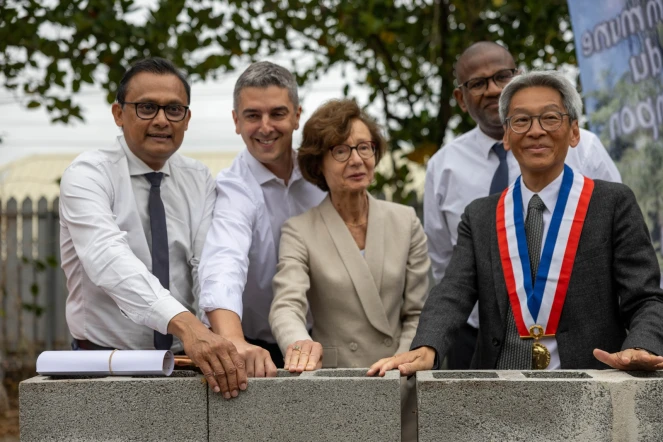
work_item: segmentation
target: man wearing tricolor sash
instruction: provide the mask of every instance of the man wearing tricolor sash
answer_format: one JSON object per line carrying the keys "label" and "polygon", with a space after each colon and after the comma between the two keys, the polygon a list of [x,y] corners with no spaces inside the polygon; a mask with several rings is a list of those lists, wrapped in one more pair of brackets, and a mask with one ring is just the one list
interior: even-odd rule
{"label": "man wearing tricolor sash", "polygon": [[[503,146],[504,128],[500,119],[498,105],[502,90],[511,80],[521,73],[513,55],[504,47],[492,41],[479,41],[466,48],[459,56],[454,68],[457,87],[453,91],[453,96],[462,112],[469,114],[476,124],[473,129],[452,139],[436,152],[427,163],[427,167],[423,203],[423,222],[428,241],[429,253],[434,280],[438,282],[443,279],[457,241],[457,231],[465,207],[475,199],[501,192],[521,174],[519,165],[512,152],[505,151]],[[621,182],[620,174],[599,138],[591,132],[580,129],[580,141],[576,147],[568,151],[565,164],[588,178],[617,182]],[[475,306],[465,326],[460,329],[455,344],[446,355],[447,367],[454,370],[469,369],[477,341],[479,321],[478,306]]]}
{"label": "man wearing tricolor sash", "polygon": [[659,286],[660,270],[642,214],[630,189],[624,185],[586,178],[565,165],[566,152],[578,144],[580,137],[578,122],[583,103],[571,83],[557,72],[533,72],[515,78],[503,89],[499,103],[500,117],[504,125],[504,148],[511,151],[519,163],[522,175],[502,193],[479,199],[467,206],[458,229],[458,241],[444,279],[432,290],[422,313],[411,351],[375,362],[367,374],[382,374],[397,367],[404,376],[420,370],[437,369],[475,303],[479,301],[480,332],[472,369],[598,369],[605,368],[657,370],[663,367],[663,292]]}

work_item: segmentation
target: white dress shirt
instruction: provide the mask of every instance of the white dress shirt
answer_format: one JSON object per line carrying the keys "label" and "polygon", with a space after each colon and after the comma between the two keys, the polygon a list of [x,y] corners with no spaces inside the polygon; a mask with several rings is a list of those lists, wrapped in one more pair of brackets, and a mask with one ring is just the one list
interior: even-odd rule
{"label": "white dress shirt", "polygon": [[[151,234],[148,204],[150,184],[143,174],[154,171],[129,150],[123,136],[119,136],[115,148],[82,153],[66,170],[61,179],[60,211],[62,267],[66,275],[69,294],[66,304],[67,323],[73,338],[89,340],[98,345],[120,349],[153,349],[153,329],[166,334],[169,321],[176,315],[187,310],[194,312],[199,289],[197,267],[211,217],[216,194],[213,180],[207,166],[174,153],[161,170],[164,174],[160,189],[166,215],[169,248],[170,290],[165,289],[151,272]],[[182,350],[180,341],[174,338],[173,351]]]}
{"label": "white dress shirt", "polygon": [[[543,189],[537,193],[545,205],[545,209],[542,211],[544,228],[543,231],[541,253],[543,252],[543,244],[545,244],[545,239],[547,235],[553,213],[555,209],[563,178],[563,171],[557,178],[550,183]],[[545,337],[540,339],[540,342],[547,347],[551,354],[551,360],[547,368],[549,370],[561,368],[556,338],[554,337]],[[523,211],[523,219],[526,220],[529,202],[535,193],[528,189],[524,182],[521,179],[521,184]]]}
{"label": "white dress shirt", "polygon": [[[491,147],[498,141],[488,136],[477,127],[458,137],[438,151],[428,162],[425,184],[424,203],[424,229],[428,238],[429,254],[435,281],[439,282],[443,278],[457,240],[457,231],[461,216],[466,206],[475,199],[487,196],[495,172],[499,164],[499,158]],[[574,170],[589,178],[617,182],[621,182],[620,174],[597,136],[586,130],[580,128],[580,141],[577,147],[569,149],[565,162]],[[520,175],[520,168],[512,152],[507,151],[510,184]],[[478,310],[476,305],[467,323],[478,329]]]}
{"label": "white dress shirt", "polygon": [[[275,343],[268,321],[269,311],[273,297],[272,282],[276,269],[282,224],[291,217],[298,215],[319,204],[327,194],[314,185],[304,180],[296,162],[296,155],[293,150],[293,171],[287,185],[252,156],[248,151],[244,149],[230,167],[220,172],[216,178],[217,197],[212,224],[204,247],[200,265],[201,288],[200,309],[205,312],[221,309],[233,311],[241,317],[244,335],[249,338]],[[203,314],[203,321],[208,322],[207,317]]]}

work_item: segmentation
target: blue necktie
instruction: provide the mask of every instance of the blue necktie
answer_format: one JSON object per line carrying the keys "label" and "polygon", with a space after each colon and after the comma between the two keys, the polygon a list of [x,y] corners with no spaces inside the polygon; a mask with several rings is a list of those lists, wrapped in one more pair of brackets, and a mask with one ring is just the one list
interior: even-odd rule
{"label": "blue necktie", "polygon": [[494,174],[491,184],[489,194],[490,195],[501,192],[508,187],[509,183],[508,170],[508,164],[506,158],[507,154],[505,150],[502,142],[497,142],[492,146],[492,150],[496,153],[499,159],[499,165]]}
{"label": "blue necktie", "polygon": [[[144,174],[151,185],[148,205],[149,209],[152,244],[151,252],[152,260],[152,272],[159,280],[161,284],[165,289],[169,289],[169,263],[168,240],[165,210],[160,194],[160,186],[164,173],[156,172]],[[170,334],[162,334],[154,330],[154,347],[158,350],[169,350],[173,342],[173,336]]]}

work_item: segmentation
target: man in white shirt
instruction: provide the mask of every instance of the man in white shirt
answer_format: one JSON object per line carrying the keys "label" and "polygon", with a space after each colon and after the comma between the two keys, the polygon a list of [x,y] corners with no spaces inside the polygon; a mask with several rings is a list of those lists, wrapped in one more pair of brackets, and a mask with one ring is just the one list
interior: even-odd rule
{"label": "man in white shirt", "polygon": [[[457,231],[461,215],[468,204],[474,200],[502,190],[520,175],[520,168],[512,153],[505,151],[501,142],[505,131],[498,114],[498,102],[503,88],[518,72],[513,56],[503,47],[493,42],[478,42],[467,48],[459,58],[456,67],[456,78],[458,86],[454,91],[454,97],[463,111],[468,112],[477,124],[476,128],[456,138],[437,152],[428,162],[424,198],[424,228],[428,238],[429,254],[436,283],[440,282],[443,278],[457,240]],[[569,151],[566,162],[569,166],[590,178],[621,182],[620,174],[599,139],[592,133],[581,129],[580,145]],[[460,330],[456,343],[447,355],[448,369],[468,369],[474,352],[479,321],[476,305],[466,326]]]}
{"label": "man in white shirt", "polygon": [[66,307],[67,322],[74,340],[71,347],[84,350],[120,349],[152,349],[184,351],[203,372],[211,388],[228,399],[236,396],[247,384],[244,362],[231,342],[213,333],[193,314],[199,290],[198,264],[215,201],[214,183],[208,170],[202,163],[175,154],[181,144],[190,119],[190,88],[183,74],[168,60],[154,58],[140,61],[126,72],[118,88],[117,101],[111,108],[115,122],[122,132],[113,148],[83,153],[64,172],[61,182],[60,209],[62,267],[66,275],[69,292]]}
{"label": "man in white shirt", "polygon": [[233,118],[237,133],[241,136],[247,148],[239,154],[230,168],[220,172],[216,179],[217,197],[212,224],[208,233],[200,265],[201,290],[200,307],[215,332],[231,340],[245,359],[248,377],[276,376],[276,366],[283,367],[283,357],[270,329],[268,318],[272,297],[272,281],[277,265],[281,226],[288,218],[298,215],[319,204],[325,196],[324,192],[302,178],[292,146],[292,133],[298,128],[301,111],[295,80],[291,73],[282,67],[269,62],[257,62],[248,67],[235,84]]}

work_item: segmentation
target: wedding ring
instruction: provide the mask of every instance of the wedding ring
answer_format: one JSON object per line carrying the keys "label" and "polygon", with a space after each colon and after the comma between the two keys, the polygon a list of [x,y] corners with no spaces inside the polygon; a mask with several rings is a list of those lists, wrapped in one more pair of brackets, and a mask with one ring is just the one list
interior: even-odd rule
{"label": "wedding ring", "polygon": [[301,347],[297,345],[293,347],[293,350],[296,351],[300,351],[301,349]]}

